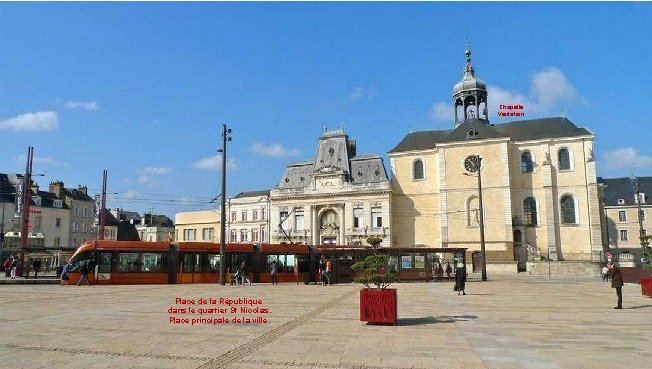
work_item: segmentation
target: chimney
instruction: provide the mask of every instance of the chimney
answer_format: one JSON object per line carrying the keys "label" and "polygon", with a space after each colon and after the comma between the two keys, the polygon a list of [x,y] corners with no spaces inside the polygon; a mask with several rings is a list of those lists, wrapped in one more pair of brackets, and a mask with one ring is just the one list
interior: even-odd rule
{"label": "chimney", "polygon": [[[88,190],[87,186],[85,186],[79,185],[78,187],[78,191],[79,191],[87,195],[88,194]],[[63,184],[62,185],[63,187]]]}
{"label": "chimney", "polygon": [[63,193],[64,183],[60,181],[54,181],[49,183],[49,190],[48,192],[55,194],[57,198],[61,198]]}

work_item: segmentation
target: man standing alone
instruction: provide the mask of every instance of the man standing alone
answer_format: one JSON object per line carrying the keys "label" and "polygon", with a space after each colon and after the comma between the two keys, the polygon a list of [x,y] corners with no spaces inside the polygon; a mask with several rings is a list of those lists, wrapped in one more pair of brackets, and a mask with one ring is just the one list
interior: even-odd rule
{"label": "man standing alone", "polygon": [[622,294],[623,280],[621,271],[617,265],[613,264],[608,265],[609,270],[608,274],[611,279],[611,287],[616,289],[617,299],[617,306],[613,309],[622,309]]}

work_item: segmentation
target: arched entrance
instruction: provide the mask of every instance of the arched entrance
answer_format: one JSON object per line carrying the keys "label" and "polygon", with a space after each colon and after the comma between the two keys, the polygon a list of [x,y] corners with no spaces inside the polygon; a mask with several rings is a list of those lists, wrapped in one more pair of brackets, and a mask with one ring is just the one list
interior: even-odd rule
{"label": "arched entrance", "polygon": [[320,217],[320,230],[321,244],[326,245],[334,245],[338,244],[339,222],[339,216],[334,210],[330,209],[322,213]]}
{"label": "arched entrance", "polygon": [[523,231],[519,229],[513,230],[513,244],[514,260],[517,261],[517,272],[525,272],[527,265],[527,249],[524,245],[523,240]]}

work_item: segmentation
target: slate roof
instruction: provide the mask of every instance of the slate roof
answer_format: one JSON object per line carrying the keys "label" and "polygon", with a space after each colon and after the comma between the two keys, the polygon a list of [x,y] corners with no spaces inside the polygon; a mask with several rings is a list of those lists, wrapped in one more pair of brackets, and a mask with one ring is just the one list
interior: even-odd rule
{"label": "slate roof", "polygon": [[116,217],[107,209],[103,209],[102,211],[105,215],[105,226],[118,226],[120,223]]}
{"label": "slate roof", "polygon": [[375,183],[389,181],[383,163],[382,158],[376,155],[360,155],[362,156],[357,156],[351,159],[350,164],[351,168],[350,179],[352,184],[363,183]]}
{"label": "slate roof", "polygon": [[280,189],[296,189],[308,187],[314,175],[340,175],[344,174],[350,183],[355,184],[387,182],[388,178],[382,158],[377,155],[356,155],[357,147],[355,140],[351,140],[342,129],[323,133],[319,140],[317,152],[314,161],[300,161],[291,163],[287,165],[283,176],[276,187]]}
{"label": "slate roof", "polygon": [[[603,194],[605,202],[605,206],[629,206],[636,205],[634,191],[635,193],[634,185],[629,177],[619,178],[611,178],[607,179],[600,177],[596,178],[600,184],[606,185]],[[640,204],[649,204],[652,198],[652,177],[638,177],[638,182],[639,192],[645,194],[645,201]],[[619,199],[624,199],[624,204],[618,204]]]}
{"label": "slate roof", "polygon": [[[565,117],[554,117],[529,120],[515,121],[507,123],[491,125],[477,119],[469,119],[454,129],[446,130],[411,132],[400,143],[388,153],[393,153],[431,149],[435,148],[438,144],[465,141],[475,139],[496,138],[505,137],[513,141],[523,141],[550,138],[572,137],[592,135],[587,129],[578,127]],[[470,128],[475,128],[478,134],[474,138],[468,137],[467,133]]]}
{"label": "slate roof", "polygon": [[94,199],[92,198],[87,194],[83,192],[78,189],[66,188],[63,189],[64,194],[70,197],[75,200],[91,202],[94,202]]}
{"label": "slate roof", "polygon": [[174,222],[170,218],[165,215],[152,215],[145,213],[141,221],[143,226],[152,227],[165,227],[169,228],[174,227]]}
{"label": "slate roof", "polygon": [[252,197],[269,196],[271,190],[267,189],[266,190],[250,191],[241,192],[237,194],[234,198],[245,198]]}

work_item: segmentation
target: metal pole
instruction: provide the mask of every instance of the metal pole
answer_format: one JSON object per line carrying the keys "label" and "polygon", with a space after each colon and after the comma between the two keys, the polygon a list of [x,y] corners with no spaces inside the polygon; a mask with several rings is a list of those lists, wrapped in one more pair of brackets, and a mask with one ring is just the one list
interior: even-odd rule
{"label": "metal pole", "polygon": [[231,130],[227,128],[226,124],[223,124],[223,131],[222,135],[223,139],[222,154],[222,177],[221,200],[221,219],[220,223],[221,231],[220,240],[221,238],[220,247],[220,284],[225,286],[226,278],[225,270],[226,254],[226,203],[226,154],[227,141],[232,140],[229,136]]}
{"label": "metal pole", "polygon": [[98,240],[104,240],[105,236],[106,211],[106,200],[107,182],[107,178],[108,172],[105,168],[103,171],[103,179],[102,192],[101,201],[100,218],[99,231]]}
{"label": "metal pole", "polygon": [[479,216],[480,224],[480,242],[483,265],[482,268],[482,281],[487,281],[486,260],[485,244],[484,225],[483,202],[482,192],[481,169],[481,163],[482,159],[478,154],[477,159],[478,184],[479,198],[479,206],[480,218]]}
{"label": "metal pole", "polygon": [[20,276],[22,276],[25,269],[25,252],[27,251],[28,243],[28,239],[31,198],[31,182],[32,170],[33,154],[34,148],[29,145],[28,151],[25,176],[24,179],[23,192],[22,225],[20,262],[21,260],[21,272]]}
{"label": "metal pole", "polygon": [[636,199],[638,211],[639,234],[639,242],[643,236],[643,227],[641,215],[641,205],[639,187],[639,182],[637,177],[635,180]]}

